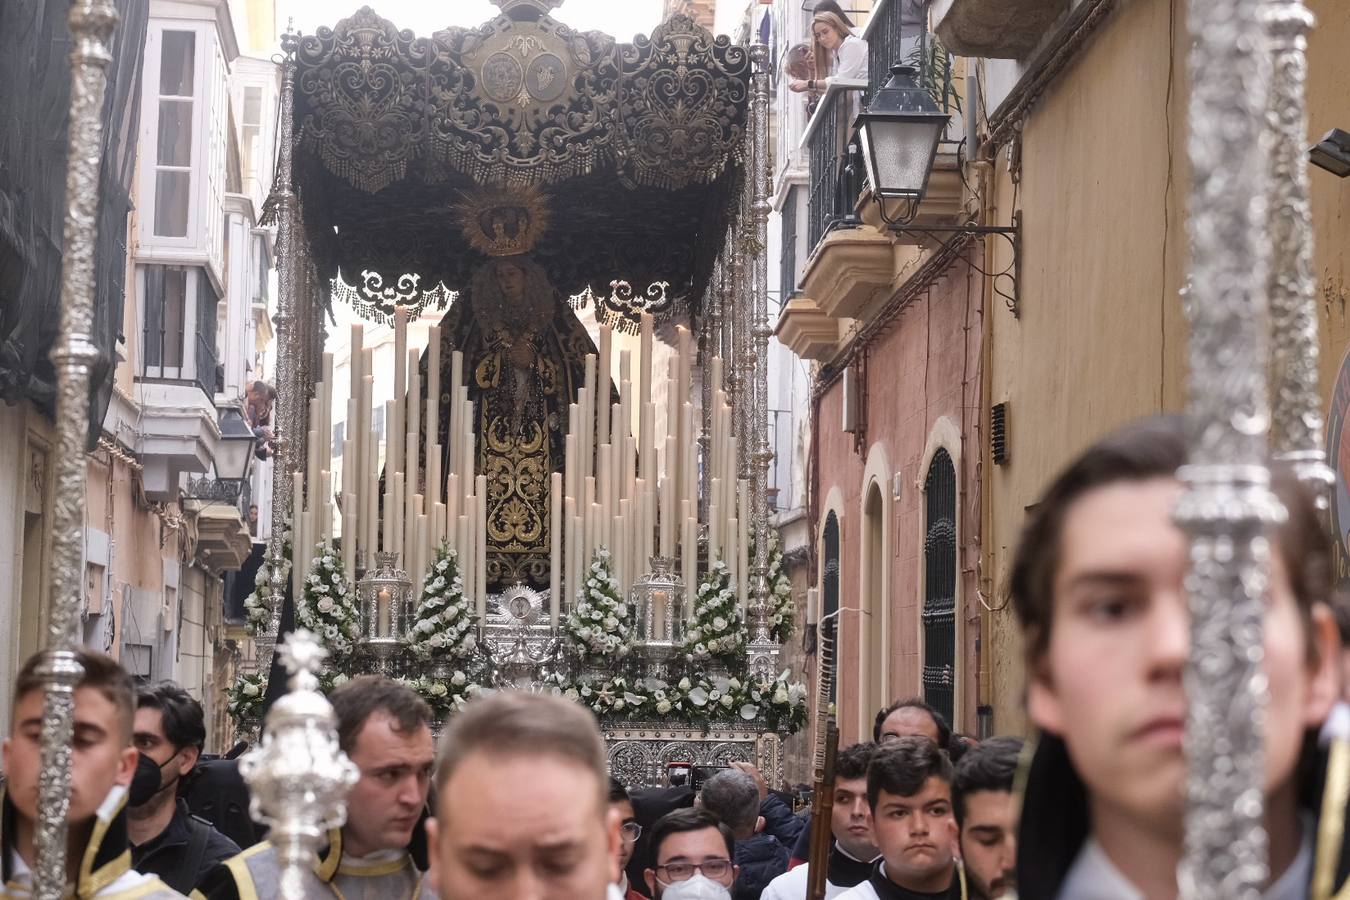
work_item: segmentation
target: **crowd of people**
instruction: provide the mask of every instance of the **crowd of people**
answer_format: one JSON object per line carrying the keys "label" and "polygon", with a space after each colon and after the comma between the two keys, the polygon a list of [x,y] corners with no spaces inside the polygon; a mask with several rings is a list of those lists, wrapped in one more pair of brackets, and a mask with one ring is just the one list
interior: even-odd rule
{"label": "crowd of people", "polygon": [[[1155,417],[1129,426],[1085,451],[1058,477],[1032,511],[1011,570],[1010,597],[1025,638],[1027,711],[1037,738],[963,739],[922,699],[901,700],[878,712],[871,740],[837,752],[829,808],[825,896],[857,900],[900,898],[1174,898],[1184,841],[1185,689],[1191,631],[1184,587],[1188,542],[1170,517],[1183,488],[1175,473],[1187,461],[1182,421]],[[333,831],[307,876],[310,897],[567,900],[799,900],[808,894],[811,823],[749,763],[737,763],[696,783],[657,788],[622,784],[611,776],[599,727],[588,710],[561,697],[504,690],[473,701],[452,719],[436,747],[426,702],[389,678],[361,676],[332,691],[340,746],[360,770],[345,825]],[[76,898],[276,897],[282,868],[275,849],[236,821],[241,802],[191,805],[205,733],[201,705],[171,683],[141,686],[106,656],[82,650],[83,675],[76,689],[68,847],[70,891]],[[1272,486],[1288,513],[1271,531],[1265,621],[1264,809],[1268,839],[1267,900],[1336,896],[1350,871],[1343,844],[1350,779],[1350,719],[1344,671],[1347,617],[1336,598],[1330,541],[1313,498],[1294,478],[1276,468]],[[12,727],[3,747],[6,782],[0,826],[3,897],[30,894],[39,792],[43,684],[36,656],[15,679]]]}

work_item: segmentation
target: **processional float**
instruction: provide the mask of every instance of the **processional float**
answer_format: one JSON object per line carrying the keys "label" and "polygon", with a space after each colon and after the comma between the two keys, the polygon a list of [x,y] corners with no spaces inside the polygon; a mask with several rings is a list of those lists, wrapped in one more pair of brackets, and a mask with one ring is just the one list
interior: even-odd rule
{"label": "processional float", "polygon": [[[412,171],[449,184],[452,170],[472,175],[464,187],[530,188],[540,174],[636,187],[616,224],[641,236],[647,259],[604,260],[565,240],[552,249],[556,286],[597,303],[604,316],[645,329],[644,314],[682,308],[696,325],[703,393],[701,428],[675,432],[715,463],[714,430],[721,426],[742,437],[730,468],[747,484],[754,552],[743,568],[750,620],[749,670],[762,675],[776,665],[771,641],[767,491],[767,363],[768,64],[765,47],[738,48],[677,17],[632,46],[572,32],[548,17],[557,0],[501,0],[497,25],[417,39],[364,10],[337,29],[286,44],[278,174],[268,206],[279,233],[278,468],[276,484],[266,636],[275,641],[286,578],[284,534],[307,526],[294,512],[327,509],[331,494],[311,478],[309,434],[327,413],[307,397],[324,370],[322,312],[333,277],[344,276],[364,311],[396,318],[395,306],[442,302],[448,291],[420,291],[413,266],[375,266],[447,236],[427,223],[452,216],[446,207],[400,216],[374,199]],[[1191,0],[1191,269],[1184,303],[1191,323],[1191,414],[1195,429],[1179,519],[1192,536],[1193,655],[1186,680],[1189,702],[1187,849],[1181,884],[1187,897],[1256,897],[1267,876],[1261,806],[1262,685],[1252,661],[1261,642],[1261,597],[1267,553],[1260,536],[1283,512],[1269,489],[1269,455],[1293,462],[1301,476],[1323,489],[1331,477],[1323,461],[1304,135],[1307,11],[1301,0]],[[71,11],[72,87],[60,336],[52,354],[58,377],[59,456],[39,807],[37,897],[58,898],[63,892],[76,643],[87,392],[93,352],[90,340],[103,79],[115,14],[107,0],[78,0]],[[271,822],[296,866],[325,824],[340,821],[351,773],[334,740],[330,710],[315,688],[324,637],[300,632],[288,644],[295,693],[274,708],[265,744],[249,762],[252,778],[273,783],[295,756],[275,749],[303,747],[317,776],[312,792],[258,797],[257,815]],[[498,596],[496,631],[479,617],[482,641],[525,666],[551,651],[532,629],[544,614],[541,590]],[[396,620],[391,606],[381,616],[378,591],[403,589],[408,571],[367,541],[365,559],[353,560],[376,638]],[[339,265],[343,240],[361,234],[359,214],[336,222],[309,213],[342,201],[341,180],[369,195],[361,208],[386,239],[383,251]],[[556,102],[560,85],[579,92],[561,131],[503,126],[502,112]],[[650,229],[672,208],[714,223],[712,247]],[[698,483],[702,570],[708,571],[711,484]],[[315,181],[297,182],[296,156],[316,141],[325,172]],[[625,740],[645,778],[652,727],[637,722]],[[727,360],[727,422],[716,423],[714,359]],[[299,121],[297,89],[328,100],[327,116]],[[582,202],[563,211],[578,218],[568,235],[606,233]],[[421,283],[464,284],[463,253]],[[354,501],[367,525],[391,495],[387,455],[380,501]],[[386,121],[362,120],[344,90],[363,91]],[[655,101],[662,89],[699,114],[677,121]],[[668,592],[679,585],[658,567],[633,579]],[[688,588],[697,582],[689,544],[681,563]],[[520,224],[487,217],[488,239]],[[646,536],[663,551],[686,541]],[[404,471],[424,480],[434,461]],[[745,508],[722,484],[722,502]],[[1266,364],[1274,366],[1272,415]],[[591,392],[593,415],[607,398]],[[659,647],[670,633],[647,631]],[[666,281],[661,291],[630,288]],[[1268,202],[1251,203],[1254,185]]]}

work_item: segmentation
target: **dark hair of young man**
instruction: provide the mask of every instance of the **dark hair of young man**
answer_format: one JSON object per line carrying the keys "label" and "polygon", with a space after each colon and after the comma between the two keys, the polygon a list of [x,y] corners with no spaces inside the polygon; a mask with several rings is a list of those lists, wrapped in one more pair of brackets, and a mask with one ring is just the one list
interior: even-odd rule
{"label": "dark hair of young man", "polygon": [[609,784],[609,790],[608,803],[632,802],[627,789],[616,777],[610,775]]}
{"label": "dark hair of young man", "polygon": [[864,742],[852,745],[838,751],[835,760],[835,775],[837,780],[848,780],[866,778],[869,765],[878,748],[877,744],[870,742]]}
{"label": "dark hair of young man", "polygon": [[[120,712],[122,729],[126,740],[130,741],[133,725],[136,697],[135,683],[130,674],[111,658],[101,653],[85,649],[76,649],[74,653],[83,670],[75,688],[95,688]],[[15,704],[32,692],[45,690],[47,680],[38,671],[46,655],[39,652],[28,659],[16,676],[13,700]]]}
{"label": "dark hair of young man", "polygon": [[700,808],[684,808],[670,812],[657,821],[650,831],[650,855],[653,865],[660,859],[661,846],[666,838],[676,834],[699,831],[709,828],[716,829],[723,839],[726,847],[728,860],[734,858],[734,838],[730,829],[716,816],[707,810]]}
{"label": "dark hair of young man", "polygon": [[[1141,482],[1160,477],[1171,477],[1187,460],[1185,421],[1179,414],[1146,418],[1127,426],[1091,446],[1055,479],[1031,514],[1021,536],[1010,576],[1009,593],[1024,634],[1026,659],[1030,667],[1038,664],[1048,648],[1053,624],[1054,580],[1060,564],[1062,525],[1076,500],[1098,488],[1122,482]],[[1310,658],[1316,654],[1310,622],[1313,604],[1333,596],[1334,568],[1331,547],[1312,496],[1285,467],[1272,467],[1272,489],[1289,513],[1286,520],[1276,531],[1276,544],[1284,563],[1308,639]]]}
{"label": "dark hair of young man", "polygon": [[931,717],[938,731],[938,748],[945,750],[949,749],[951,743],[952,731],[951,727],[937,710],[920,697],[912,697],[897,701],[877,713],[874,723],[873,739],[877,744],[881,744],[881,733],[885,720],[896,711],[906,708],[913,708],[922,710]]}
{"label": "dark hair of young man", "polygon": [[869,807],[875,812],[881,792],[901,797],[909,797],[919,792],[930,777],[937,777],[949,784],[954,780],[951,759],[928,738],[921,736],[904,736],[890,741],[878,747],[868,767],[867,780],[867,792]]}
{"label": "dark hair of young man", "polygon": [[954,812],[959,826],[963,823],[965,814],[965,798],[968,794],[982,791],[1011,793],[1024,743],[1021,738],[1005,736],[991,738],[968,750],[961,760],[955,766],[952,784]]}
{"label": "dark hair of young man", "polygon": [[431,712],[427,703],[412,690],[388,678],[375,675],[363,675],[354,678],[333,691],[329,698],[336,716],[340,748],[348,754],[353,750],[361,731],[372,714],[380,711],[392,718],[396,731],[403,733],[416,732],[421,726],[430,726]]}
{"label": "dark hair of young man", "polygon": [[203,709],[200,703],[189,695],[181,686],[171,681],[163,681],[150,685],[139,686],[137,690],[137,708],[152,708],[160,711],[163,731],[170,744],[176,749],[195,747],[200,752],[204,746],[206,734]]}

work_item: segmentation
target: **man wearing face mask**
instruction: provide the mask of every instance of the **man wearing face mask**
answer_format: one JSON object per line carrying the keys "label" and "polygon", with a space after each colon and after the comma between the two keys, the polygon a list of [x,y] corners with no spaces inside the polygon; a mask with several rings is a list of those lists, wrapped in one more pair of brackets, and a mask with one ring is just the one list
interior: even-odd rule
{"label": "man wearing face mask", "polygon": [[212,867],[240,852],[240,847],[205,821],[190,814],[186,803],[178,797],[181,780],[194,769],[205,741],[204,715],[201,705],[174,682],[166,681],[139,688],[132,738],[139,755],[137,771],[132,781],[128,803],[128,832],[132,847],[132,866],[139,872],[156,875],[173,889],[187,895]]}
{"label": "man wearing face mask", "polygon": [[676,810],[666,815],[652,827],[651,849],[654,866],[645,870],[645,878],[655,900],[732,900],[731,888],[739,872],[733,861],[735,844],[732,832],[713,814],[702,808]]}

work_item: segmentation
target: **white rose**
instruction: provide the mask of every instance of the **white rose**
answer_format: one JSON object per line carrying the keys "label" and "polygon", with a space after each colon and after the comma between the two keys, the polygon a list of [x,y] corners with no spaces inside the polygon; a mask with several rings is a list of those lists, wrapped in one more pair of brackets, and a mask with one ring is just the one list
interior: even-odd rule
{"label": "white rose", "polygon": [[688,692],[691,687],[691,683],[688,677],[683,677],[678,684],[678,688],[682,691]]}
{"label": "white rose", "polygon": [[780,684],[776,689],[773,696],[773,702],[776,704],[788,704],[790,701],[789,695],[786,688]]}
{"label": "white rose", "polygon": [[256,684],[251,682],[247,682],[243,684],[241,691],[244,696],[251,697],[257,696],[260,692],[259,686]]}
{"label": "white rose", "polygon": [[662,699],[658,701],[656,705],[656,711],[662,715],[669,713],[672,707],[670,701]]}
{"label": "white rose", "polygon": [[346,683],[350,680],[349,677],[342,673],[338,673],[333,677],[332,682],[333,687],[338,687]]}
{"label": "white rose", "polygon": [[733,706],[734,700],[733,696],[729,694],[724,694],[720,701],[722,706],[729,709]]}
{"label": "white rose", "polygon": [[430,686],[430,694],[435,697],[443,697],[449,692],[443,683],[437,682]]}
{"label": "white rose", "polygon": [[741,707],[740,712],[741,717],[746,720],[753,720],[758,716],[759,710],[756,705],[747,703]]}
{"label": "white rose", "polygon": [[452,684],[457,687],[462,686],[466,683],[467,679],[465,675],[462,671],[456,671],[450,679]]}
{"label": "white rose", "polygon": [[327,596],[322,596],[316,604],[318,611],[325,613],[331,612],[334,608],[334,604],[333,599]]}
{"label": "white rose", "polygon": [[727,627],[727,622],[723,617],[719,616],[714,618],[713,623],[713,628],[718,631],[724,631]]}

